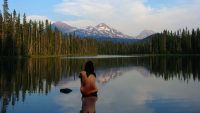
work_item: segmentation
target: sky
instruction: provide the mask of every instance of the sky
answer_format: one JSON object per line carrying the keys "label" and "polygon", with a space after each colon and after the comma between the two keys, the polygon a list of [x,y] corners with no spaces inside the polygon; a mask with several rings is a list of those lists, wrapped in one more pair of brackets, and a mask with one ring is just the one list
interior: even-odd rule
{"label": "sky", "polygon": [[[62,21],[72,26],[79,27],[91,26],[95,26],[100,23],[105,23],[110,26],[129,35],[135,36],[144,30],[152,30],[156,32],[160,32],[165,29],[172,30],[174,31],[179,29],[188,27],[190,29],[200,27],[200,0],[8,0],[9,6],[10,11],[17,10],[15,11],[22,13],[20,14],[26,13],[28,19],[39,20],[43,20],[48,19],[53,22],[58,21]],[[3,0],[1,0],[0,3],[3,4]]]}

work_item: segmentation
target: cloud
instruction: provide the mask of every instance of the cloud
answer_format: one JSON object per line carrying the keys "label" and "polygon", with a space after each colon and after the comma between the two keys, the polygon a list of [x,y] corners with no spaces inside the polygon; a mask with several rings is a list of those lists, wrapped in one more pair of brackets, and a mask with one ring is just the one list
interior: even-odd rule
{"label": "cloud", "polygon": [[186,26],[190,28],[196,28],[200,26],[200,16],[198,13],[200,9],[200,4],[199,0],[191,0],[191,2],[184,4],[168,5],[160,7],[154,7],[146,3],[151,1],[149,0],[94,0],[64,0],[59,4],[55,5],[54,10],[57,13],[62,14],[68,16],[76,16],[78,19],[68,21],[74,25],[83,26],[89,23],[90,24],[95,25],[99,23],[104,22],[121,31],[127,33],[131,35],[135,35],[145,29],[150,29],[159,32],[165,29],[176,30],[180,28],[185,28]]}
{"label": "cloud", "polygon": [[[59,4],[55,6],[55,12],[62,13],[62,14],[76,16],[82,18],[88,18],[92,20],[94,20],[98,18],[101,19],[105,19],[110,16],[107,15],[111,14],[111,16],[114,12],[113,11],[113,6],[111,4],[103,2],[106,0],[102,0],[102,2],[97,0],[73,0],[75,1],[69,0],[63,0],[63,3]],[[105,13],[106,11],[106,15]]]}
{"label": "cloud", "polygon": [[38,21],[44,21],[48,20],[49,22],[53,23],[54,21],[45,16],[35,15],[29,15],[28,17],[27,15],[27,20]]}

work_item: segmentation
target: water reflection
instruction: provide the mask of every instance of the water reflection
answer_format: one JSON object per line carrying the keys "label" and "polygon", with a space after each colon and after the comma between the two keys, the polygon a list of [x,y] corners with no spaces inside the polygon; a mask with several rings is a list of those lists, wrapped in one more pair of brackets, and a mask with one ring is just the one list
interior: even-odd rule
{"label": "water reflection", "polygon": [[82,108],[80,112],[81,113],[96,113],[96,102],[98,98],[97,96],[90,96],[88,97],[82,97]]}
{"label": "water reflection", "polygon": [[[75,80],[79,78],[77,76],[81,69],[82,71],[83,64],[89,59],[73,59],[61,58],[27,59],[6,59],[0,58],[0,102],[1,100],[0,107],[1,113],[6,113],[8,104],[15,106],[16,102],[20,101],[24,102],[27,95],[31,95],[38,94],[47,95],[52,90],[52,86],[57,86],[60,82],[68,80]],[[162,78],[167,81],[176,78],[183,81],[187,82],[192,79],[199,82],[200,80],[200,57],[196,56],[171,56],[167,57],[157,56],[145,57],[121,58],[114,58],[110,59],[110,58],[97,59],[93,58],[92,60],[96,66],[97,79],[100,84],[104,84],[123,75],[122,73],[132,69],[137,70],[144,76],[154,76],[160,78]]]}
{"label": "water reflection", "polygon": [[[200,63],[200,57],[196,56],[185,56],[181,57],[175,56],[177,57],[151,57],[149,58],[149,69],[151,73],[152,73],[157,77],[161,77],[165,80],[169,80],[175,78],[177,78],[181,80],[188,81],[191,79],[200,81],[200,69],[199,71]],[[148,67],[148,66],[144,66],[147,67]]]}

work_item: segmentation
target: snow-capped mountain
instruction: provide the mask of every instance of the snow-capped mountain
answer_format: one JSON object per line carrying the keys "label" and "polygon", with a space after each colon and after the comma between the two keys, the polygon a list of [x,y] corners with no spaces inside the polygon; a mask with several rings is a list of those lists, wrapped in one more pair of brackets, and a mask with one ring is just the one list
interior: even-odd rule
{"label": "snow-capped mountain", "polygon": [[100,31],[102,33],[107,35],[113,38],[134,38],[132,37],[127,35],[122,33],[122,32],[117,31],[116,29],[112,28],[107,25],[103,23],[99,24],[95,27],[99,30],[97,31]]}
{"label": "snow-capped mountain", "polygon": [[74,31],[75,33],[76,34],[82,37],[91,37],[100,38],[104,37],[111,38],[133,38],[133,37],[126,35],[121,32],[120,32],[115,29],[110,27],[104,23],[101,23],[94,27],[92,26],[88,26],[84,28],[78,29]]}
{"label": "snow-capped mountain", "polygon": [[151,35],[155,34],[155,32],[151,30],[146,30],[142,31],[138,36],[135,37],[138,39],[142,39],[146,38]]}
{"label": "snow-capped mountain", "polygon": [[70,34],[68,33],[74,34],[83,38],[85,37],[89,37],[94,38],[101,40],[108,40],[120,42],[122,41],[129,42],[136,41],[147,37],[153,34],[154,34],[154,32],[150,30],[145,30],[140,33],[137,37],[133,37],[125,34],[109,26],[104,23],[101,23],[95,26],[89,26],[82,28],[77,28],[69,25],[63,22],[59,21],[52,24],[52,28],[57,28],[64,34]]}
{"label": "snow-capped mountain", "polygon": [[79,36],[82,37],[90,37],[97,38],[104,37],[104,34],[103,34],[96,28],[92,26],[86,26],[88,27],[81,28],[74,31],[72,32],[76,33],[74,34]]}
{"label": "snow-capped mountain", "polygon": [[70,33],[78,29],[78,28],[71,26],[63,22],[59,21],[54,23],[53,22],[52,27],[53,29],[57,28],[58,30],[65,34],[66,33]]}

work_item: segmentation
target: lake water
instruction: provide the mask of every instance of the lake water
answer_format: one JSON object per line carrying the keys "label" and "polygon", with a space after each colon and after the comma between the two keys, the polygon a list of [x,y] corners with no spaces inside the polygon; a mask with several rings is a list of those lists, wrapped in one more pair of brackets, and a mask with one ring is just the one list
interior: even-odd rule
{"label": "lake water", "polygon": [[[0,112],[3,113],[76,113],[87,112],[85,110],[98,113],[200,113],[200,56],[121,56],[98,56],[96,57],[64,57],[58,58],[24,59],[9,59],[1,58],[0,63]],[[79,73],[83,67],[84,63],[89,60],[93,60],[97,77],[97,83],[99,91],[97,97],[82,98],[79,89],[80,85],[80,81],[78,77]],[[67,88],[73,89],[71,93],[67,94],[60,93],[60,89]]]}

